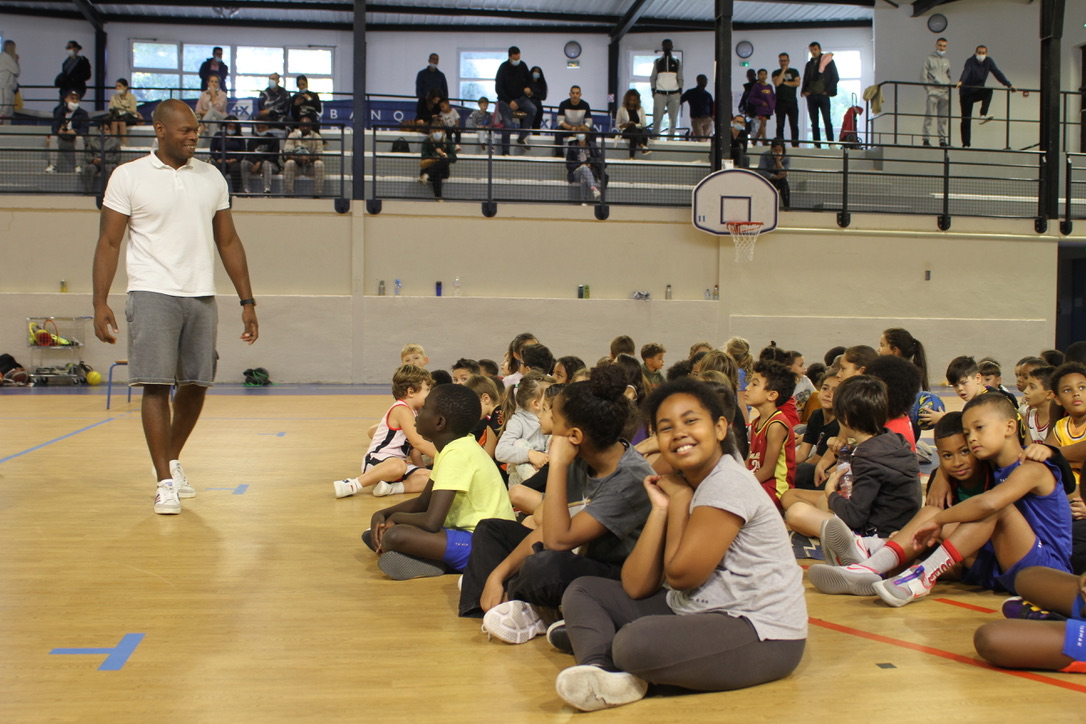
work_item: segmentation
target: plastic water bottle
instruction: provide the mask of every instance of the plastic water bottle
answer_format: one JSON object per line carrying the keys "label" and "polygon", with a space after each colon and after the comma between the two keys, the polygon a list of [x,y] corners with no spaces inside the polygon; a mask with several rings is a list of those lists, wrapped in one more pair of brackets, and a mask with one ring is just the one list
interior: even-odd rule
{"label": "plastic water bottle", "polygon": [[437,281],[435,284],[435,296],[442,297],[443,286],[441,281]]}
{"label": "plastic water bottle", "polygon": [[719,300],[719,285],[715,284],[713,288],[712,297],[713,300]]}
{"label": "plastic water bottle", "polygon": [[378,287],[378,296],[386,296],[386,288],[384,280],[380,280]]}
{"label": "plastic water bottle", "polygon": [[711,300],[711,290],[707,287],[704,292],[704,296],[705,300]]}
{"label": "plastic water bottle", "polygon": [[399,278],[394,281],[394,296],[401,296],[402,286],[402,282]]}
{"label": "plastic water bottle", "polygon": [[665,299],[671,300],[673,295],[672,292],[672,284],[667,284],[665,292]]}
{"label": "plastic water bottle", "polygon": [[460,277],[456,276],[454,280],[454,297],[460,297],[462,292],[461,289],[461,282]]}
{"label": "plastic water bottle", "polygon": [[584,298],[586,299],[590,299],[590,285],[586,284],[584,286]]}
{"label": "plastic water bottle", "polygon": [[838,453],[837,470],[841,472],[838,484],[837,491],[840,495],[846,498],[850,498],[852,493],[853,483],[853,477],[851,469],[851,449],[847,446],[843,446]]}

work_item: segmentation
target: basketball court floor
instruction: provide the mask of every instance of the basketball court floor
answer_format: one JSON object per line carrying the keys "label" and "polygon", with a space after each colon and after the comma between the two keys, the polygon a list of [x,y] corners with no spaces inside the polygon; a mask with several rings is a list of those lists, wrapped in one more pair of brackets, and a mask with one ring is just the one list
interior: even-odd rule
{"label": "basketball court floor", "polygon": [[807,586],[810,629],[807,652],[799,669],[786,680],[737,692],[656,697],[616,710],[577,715],[554,694],[554,677],[573,660],[551,649],[542,637],[519,647],[487,640],[478,620],[456,618],[456,576],[401,582],[387,580],[359,538],[373,511],[401,499],[364,496],[335,500],[331,480],[357,474],[367,429],[392,402],[386,387],[281,387],[252,390],[226,385],[214,389],[182,461],[198,494],[177,517],[152,512],[153,478],[140,426],[138,390],[131,403],[116,393],[107,412],[103,388],[3,390],[0,394],[0,628],[0,722],[538,722],[580,719],[629,722],[730,721],[755,722],[1083,722],[1086,682],[1084,676],[995,670],[977,659],[971,638],[978,625],[998,619],[1002,596],[958,584],[941,584],[928,599],[898,610],[866,598],[824,595]]}

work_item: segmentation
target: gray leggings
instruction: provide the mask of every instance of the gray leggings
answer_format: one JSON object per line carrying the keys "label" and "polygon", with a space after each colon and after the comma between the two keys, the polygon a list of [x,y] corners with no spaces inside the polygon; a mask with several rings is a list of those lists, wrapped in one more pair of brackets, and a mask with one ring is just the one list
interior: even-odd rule
{"label": "gray leggings", "polygon": [[702,691],[722,691],[748,687],[783,678],[799,666],[806,640],[760,640],[749,620],[720,613],[677,615],[666,604],[666,590],[645,599],[634,600],[625,593],[620,581],[582,576],[565,591],[562,603],[566,626],[578,664],[598,665],[607,670],[629,672],[651,683]]}

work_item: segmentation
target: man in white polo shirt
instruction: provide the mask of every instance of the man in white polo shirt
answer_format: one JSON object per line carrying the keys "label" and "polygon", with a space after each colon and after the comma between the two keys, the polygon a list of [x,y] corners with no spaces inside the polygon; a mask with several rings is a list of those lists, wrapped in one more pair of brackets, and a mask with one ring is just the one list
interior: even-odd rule
{"label": "man in white polo shirt", "polygon": [[[143,386],[142,421],[158,484],[154,510],[158,514],[178,514],[181,509],[179,497],[195,497],[179,462],[180,453],[201,412],[207,388],[213,384],[217,356],[215,348],[217,321],[214,280],[214,257],[216,249],[241,301],[243,328],[241,339],[251,345],[258,338],[258,326],[244,249],[231,217],[227,182],[216,168],[193,158],[198,138],[198,121],[190,108],[177,99],[162,102],[151,117],[159,147],[146,157],[117,167],[110,179],[104,198],[93,270],[94,327],[97,338],[113,345],[119,328],[108,300],[126,227],[130,235],[125,262],[129,282],[125,314],[129,325],[128,348],[130,384]],[[170,385],[177,385],[171,411]]]}

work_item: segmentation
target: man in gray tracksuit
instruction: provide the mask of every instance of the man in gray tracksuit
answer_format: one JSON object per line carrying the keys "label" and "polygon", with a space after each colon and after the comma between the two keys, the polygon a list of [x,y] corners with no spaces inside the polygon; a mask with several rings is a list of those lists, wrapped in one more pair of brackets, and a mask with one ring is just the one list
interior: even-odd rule
{"label": "man in gray tracksuit", "polygon": [[950,76],[950,64],[946,56],[948,42],[944,37],[936,40],[935,51],[925,59],[921,79],[926,84],[927,100],[926,113],[923,125],[923,146],[932,146],[932,136],[931,132],[933,121],[937,126],[939,146],[948,146],[948,124],[951,81]]}

